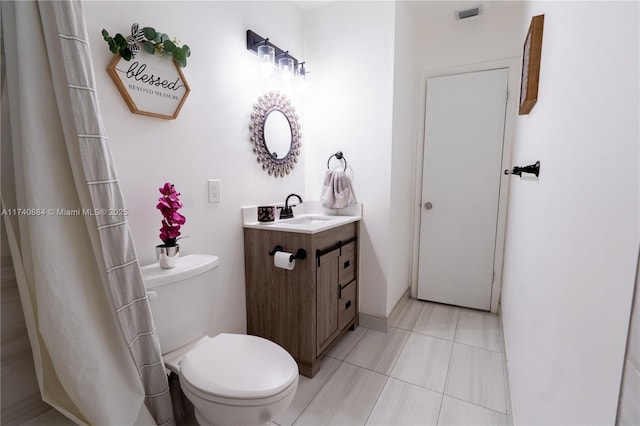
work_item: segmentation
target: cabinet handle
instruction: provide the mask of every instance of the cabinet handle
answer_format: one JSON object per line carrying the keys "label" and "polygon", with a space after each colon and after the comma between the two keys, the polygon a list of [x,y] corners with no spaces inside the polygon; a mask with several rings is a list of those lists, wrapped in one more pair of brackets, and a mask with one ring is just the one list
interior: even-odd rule
{"label": "cabinet handle", "polygon": [[342,287],[339,283],[338,285],[338,299],[341,299],[342,297]]}
{"label": "cabinet handle", "polygon": [[344,262],[344,269],[347,269],[350,265],[350,260],[346,260],[348,261]]}
{"label": "cabinet handle", "polygon": [[351,300],[347,301],[349,302],[346,302],[345,306],[345,310],[347,310],[351,305]]}

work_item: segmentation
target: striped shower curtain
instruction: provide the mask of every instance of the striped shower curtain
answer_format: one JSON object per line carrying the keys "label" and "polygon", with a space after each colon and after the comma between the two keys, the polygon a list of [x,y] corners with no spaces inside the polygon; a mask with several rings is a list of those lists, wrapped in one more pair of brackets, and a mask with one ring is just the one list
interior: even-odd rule
{"label": "striped shower curtain", "polygon": [[174,424],[170,394],[157,336],[153,323],[135,250],[124,212],[124,204],[99,109],[82,4],[68,1],[12,2],[2,1],[0,5],[4,54],[2,61],[2,172],[1,189],[3,213],[34,358],[36,374],[44,400],[77,423],[97,425]]}

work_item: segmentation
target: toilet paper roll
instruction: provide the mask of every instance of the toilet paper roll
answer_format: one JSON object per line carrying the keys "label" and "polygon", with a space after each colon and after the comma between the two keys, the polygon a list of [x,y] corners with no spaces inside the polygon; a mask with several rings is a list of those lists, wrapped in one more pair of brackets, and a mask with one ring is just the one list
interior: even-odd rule
{"label": "toilet paper roll", "polygon": [[274,265],[275,267],[289,270],[293,270],[295,266],[295,259],[291,260],[292,256],[292,253],[279,251],[274,254]]}

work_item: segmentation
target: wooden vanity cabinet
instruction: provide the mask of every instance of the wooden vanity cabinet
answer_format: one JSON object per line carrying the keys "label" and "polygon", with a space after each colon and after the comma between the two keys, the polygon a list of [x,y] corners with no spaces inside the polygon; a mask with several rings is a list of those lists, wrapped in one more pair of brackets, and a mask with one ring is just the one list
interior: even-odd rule
{"label": "wooden vanity cabinet", "polygon": [[[288,351],[298,363],[300,373],[312,378],[319,370],[321,358],[338,338],[348,330],[358,327],[358,291],[357,274],[358,232],[359,221],[314,234],[309,234],[244,228],[246,285],[247,333],[260,336],[276,342]],[[304,260],[297,259],[293,271],[274,267],[274,258],[268,254],[276,246],[281,246],[284,251],[295,253],[301,248],[307,252]]]}
{"label": "wooden vanity cabinet", "polygon": [[331,246],[320,252],[316,262],[317,323],[317,352],[322,353],[333,343],[338,335],[348,326],[355,316],[356,299],[355,266],[355,240],[348,243]]}

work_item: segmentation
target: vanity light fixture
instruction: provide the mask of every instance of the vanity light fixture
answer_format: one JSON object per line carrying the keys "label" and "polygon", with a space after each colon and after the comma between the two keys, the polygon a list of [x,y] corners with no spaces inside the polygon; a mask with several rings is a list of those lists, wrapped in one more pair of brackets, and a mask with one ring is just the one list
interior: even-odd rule
{"label": "vanity light fixture", "polygon": [[289,56],[288,52],[285,52],[283,57],[278,60],[279,67],[282,71],[282,78],[285,83],[289,82],[294,74],[295,68],[294,60]]}
{"label": "vanity light fixture", "polygon": [[257,47],[257,53],[262,75],[266,77],[270,75],[273,70],[275,59],[275,48],[268,44],[268,38],[264,40],[264,44],[262,44]]}
{"label": "vanity light fixture", "polygon": [[307,72],[304,66],[305,64],[305,62],[300,62],[298,65],[297,69],[296,67],[296,75],[297,75],[302,79],[306,79],[306,76]]}
{"label": "vanity light fixture", "polygon": [[298,77],[298,90],[300,94],[305,94],[307,91],[308,87],[308,83],[306,79],[306,76],[307,72],[304,66],[305,62],[300,62],[298,67],[296,71],[296,73]]}
{"label": "vanity light fixture", "polygon": [[247,50],[249,50],[257,53],[262,71],[264,75],[268,76],[267,71],[270,73],[274,66],[275,58],[278,58],[278,66],[283,72],[282,77],[285,82],[290,81],[294,75],[304,76],[305,70],[302,62],[300,62],[286,51],[282,49],[270,42],[269,38],[264,38],[251,30],[247,30],[246,41]]}

